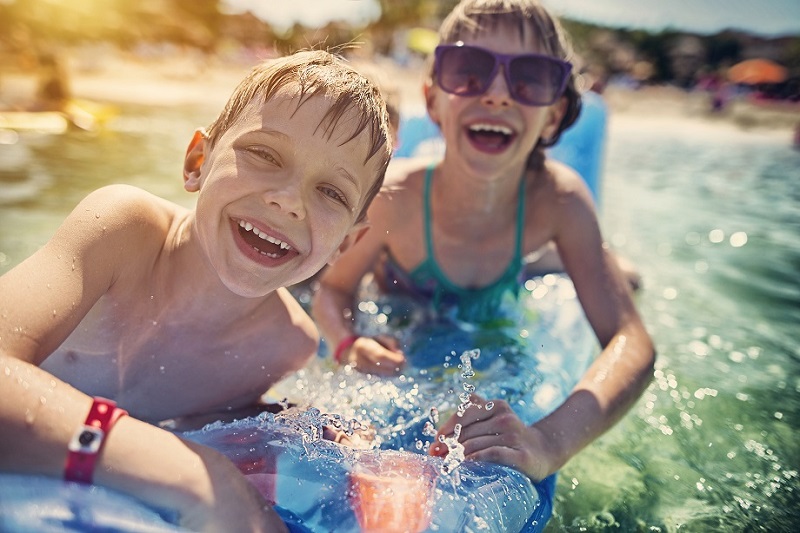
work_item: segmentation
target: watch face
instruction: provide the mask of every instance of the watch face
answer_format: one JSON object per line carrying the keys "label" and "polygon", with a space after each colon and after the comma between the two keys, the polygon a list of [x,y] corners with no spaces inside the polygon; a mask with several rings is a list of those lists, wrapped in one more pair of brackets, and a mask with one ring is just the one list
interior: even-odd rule
{"label": "watch face", "polygon": [[96,427],[85,425],[81,430],[74,435],[68,445],[68,451],[89,454],[93,454],[97,453],[103,440],[105,434],[103,430]]}

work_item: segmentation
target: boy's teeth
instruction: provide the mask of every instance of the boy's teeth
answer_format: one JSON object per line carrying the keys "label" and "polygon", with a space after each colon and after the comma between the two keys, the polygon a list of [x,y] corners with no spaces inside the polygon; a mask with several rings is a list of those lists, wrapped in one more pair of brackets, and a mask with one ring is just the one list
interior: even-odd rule
{"label": "boy's teeth", "polygon": [[287,250],[291,248],[288,244],[280,240],[270,236],[254,227],[251,223],[243,221],[239,221],[239,226],[243,228],[247,231],[251,232],[260,238],[266,241],[276,245],[283,249]]}
{"label": "boy's teeth", "polygon": [[512,130],[504,126],[498,125],[481,124],[478,124],[470,126],[470,130],[478,132],[481,131],[488,131],[501,133],[507,135],[512,135]]}

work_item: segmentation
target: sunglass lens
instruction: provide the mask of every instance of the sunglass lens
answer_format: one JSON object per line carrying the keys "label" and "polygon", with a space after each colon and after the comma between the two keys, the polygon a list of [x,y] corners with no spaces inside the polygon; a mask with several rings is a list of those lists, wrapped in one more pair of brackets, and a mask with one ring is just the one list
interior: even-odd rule
{"label": "sunglass lens", "polygon": [[493,56],[481,50],[465,47],[447,49],[441,55],[437,67],[439,84],[445,91],[455,94],[465,96],[481,94],[488,88],[495,68],[495,60]]}
{"label": "sunglass lens", "polygon": [[532,105],[550,105],[558,98],[564,76],[564,70],[562,65],[546,58],[522,57],[512,60],[510,66],[511,92],[517,100]]}

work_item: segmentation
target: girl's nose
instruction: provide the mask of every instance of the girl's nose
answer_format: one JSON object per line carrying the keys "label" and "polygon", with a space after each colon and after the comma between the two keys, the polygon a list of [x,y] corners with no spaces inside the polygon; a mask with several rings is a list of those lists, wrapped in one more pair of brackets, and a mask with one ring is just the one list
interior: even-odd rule
{"label": "girl's nose", "polygon": [[504,70],[506,68],[501,66],[498,70],[494,78],[491,82],[485,93],[481,96],[481,100],[484,104],[494,106],[506,107],[512,104],[513,100],[511,97]]}
{"label": "girl's nose", "polygon": [[292,179],[287,181],[286,183],[276,184],[264,193],[263,196],[265,202],[269,208],[278,210],[297,220],[301,220],[305,218],[305,209],[304,202],[299,180]]}

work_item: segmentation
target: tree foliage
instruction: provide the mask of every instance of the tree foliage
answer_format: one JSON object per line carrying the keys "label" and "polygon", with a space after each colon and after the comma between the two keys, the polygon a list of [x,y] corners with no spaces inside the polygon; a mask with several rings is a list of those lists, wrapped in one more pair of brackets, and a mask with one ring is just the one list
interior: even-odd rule
{"label": "tree foliage", "polygon": [[[70,45],[91,42],[108,42],[125,49],[144,43],[170,42],[213,52],[219,43],[239,40],[246,46],[264,46],[284,52],[321,44],[333,49],[358,41],[370,44],[368,49],[387,54],[392,51],[397,33],[416,27],[434,29],[459,0],[377,0],[381,9],[381,17],[365,28],[354,28],[338,23],[331,23],[322,28],[306,28],[298,23],[287,32],[276,34],[264,21],[255,21],[262,26],[243,34],[244,15],[230,15],[222,12],[222,0],[139,0],[133,2],[126,0],[2,0],[0,4],[0,51],[16,52],[60,44]],[[672,29],[656,32],[622,28],[606,28],[580,21],[564,19],[563,24],[572,38],[577,53],[584,62],[603,67],[610,74],[631,70],[635,63],[647,63],[653,81],[670,81],[679,76],[675,56],[689,34]],[[699,59],[708,70],[724,68],[744,58],[750,50],[772,50],[775,59],[788,67],[795,77],[800,73],[800,36],[771,39],[759,38],[739,32],[725,31],[712,35],[692,36],[700,45]]]}

